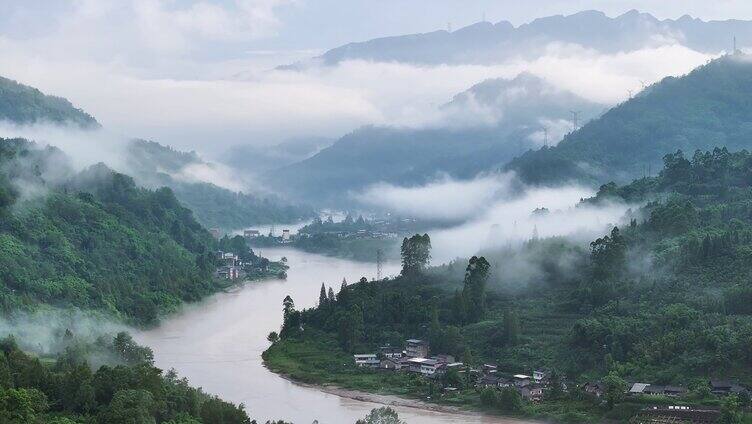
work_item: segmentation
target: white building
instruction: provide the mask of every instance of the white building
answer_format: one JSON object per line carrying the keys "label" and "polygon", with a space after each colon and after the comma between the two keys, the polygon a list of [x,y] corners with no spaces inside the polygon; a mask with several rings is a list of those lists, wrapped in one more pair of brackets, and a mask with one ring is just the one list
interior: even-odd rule
{"label": "white building", "polygon": [[380,365],[380,361],[375,353],[373,354],[357,354],[353,355],[356,365],[360,367],[367,367],[376,368]]}

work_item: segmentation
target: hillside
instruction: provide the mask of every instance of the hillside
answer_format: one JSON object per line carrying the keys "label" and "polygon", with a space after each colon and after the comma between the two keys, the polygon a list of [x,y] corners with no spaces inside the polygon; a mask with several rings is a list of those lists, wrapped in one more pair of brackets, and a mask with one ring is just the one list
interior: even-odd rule
{"label": "hillside", "polygon": [[569,92],[558,89],[538,77],[524,73],[512,79],[495,79],[484,81],[453,97],[451,101],[441,107],[442,121],[438,126],[418,129],[382,127],[365,127],[352,132],[310,158],[266,174],[266,181],[279,190],[311,202],[347,203],[352,201],[348,194],[378,182],[408,185],[424,183],[442,174],[460,178],[471,178],[483,171],[496,169],[526,150],[544,144],[543,127],[549,128],[549,143],[555,143],[558,128],[569,127],[570,110],[575,107],[582,111],[583,118],[592,118],[600,113],[604,106],[583,99]]}
{"label": "hillside", "polygon": [[66,166],[67,157],[55,148],[42,148],[22,139],[0,139],[0,307],[6,313],[21,309],[35,309],[39,304],[100,310],[139,324],[153,324],[161,312],[172,311],[183,302],[196,300],[221,288],[212,283],[214,241],[210,235],[178,201],[170,189],[163,188],[153,191],[137,187],[131,177],[111,171],[101,163],[77,174]]}
{"label": "hillside", "polygon": [[64,98],[46,95],[34,88],[23,85],[9,79],[0,77],[0,120],[6,120],[16,124],[33,124],[38,123],[71,124],[86,128],[94,128],[99,127],[98,121],[80,109],[74,107],[69,101]]}
{"label": "hillside", "polygon": [[[330,50],[310,62],[331,65],[348,60],[360,60],[409,63],[426,65],[471,63],[476,64],[500,63],[513,57],[535,58],[546,54],[547,45],[551,43],[575,44],[603,53],[628,52],[659,45],[677,43],[698,51],[714,54],[732,49],[732,35],[736,35],[740,40],[752,40],[752,22],[736,20],[718,21],[705,21],[684,16],[676,20],[660,20],[647,13],[640,13],[634,10],[613,18],[607,16],[602,12],[591,10],[565,16],[559,15],[540,18],[516,27],[506,21],[495,23],[481,22],[450,32],[443,30],[420,34],[400,35],[347,44]],[[305,62],[293,66],[305,66]],[[600,36],[593,37],[594,32]]]}
{"label": "hillside", "polygon": [[[722,147],[687,158],[680,153],[665,155],[664,167],[656,177],[639,179],[625,186],[605,184],[595,198],[584,200],[579,207],[595,207],[604,202],[622,201],[642,205],[624,217],[625,223],[584,247],[562,238],[532,239],[520,247],[482,252],[484,256],[418,272],[403,269],[403,275],[377,283],[364,280],[348,286],[343,284],[337,296],[323,286],[318,307],[296,312],[287,305],[281,339],[263,355],[271,368],[311,383],[331,383],[353,388],[418,397],[437,396],[437,401],[548,419],[558,422],[625,422],[640,409],[655,404],[692,404],[719,408],[724,398],[709,394],[709,379],[728,379],[749,387],[752,382],[752,284],[752,179],[752,154],[745,151],[731,153]],[[498,375],[531,374],[534,369],[549,370],[552,385],[539,403],[493,401],[498,395],[480,396],[473,380],[449,372],[429,383],[406,374],[384,371],[364,372],[344,359],[351,353],[374,352],[387,343],[397,347],[414,337],[430,341],[431,355],[449,354],[476,367],[489,363],[498,364]],[[628,382],[681,386],[690,391],[680,398],[657,395],[624,397]],[[579,389],[586,381],[600,381],[615,391],[598,399]],[[517,272],[521,264],[539,276],[522,283]],[[570,388],[566,394],[554,387],[554,374]],[[403,264],[412,263],[412,250],[403,246]],[[440,389],[452,386],[457,393],[449,395]]]}
{"label": "hillside", "polygon": [[660,168],[662,156],[678,149],[688,152],[711,149],[715,146],[724,146],[731,150],[750,148],[752,144],[752,103],[748,100],[752,89],[752,59],[744,54],[720,58],[696,69],[686,76],[665,78],[630,100],[617,106],[585,125],[578,131],[568,135],[555,147],[528,152],[511,162],[505,169],[517,172],[525,181],[544,184],[558,184],[571,180],[601,183],[611,180],[625,182]]}
{"label": "hillside", "polygon": [[193,166],[203,169],[212,169],[215,165],[204,161],[194,152],[181,152],[154,142],[142,140],[134,140],[128,146],[127,157],[128,169],[139,184],[149,188],[170,187],[180,202],[192,210],[197,220],[207,227],[215,227],[230,230],[273,223],[286,223],[312,217],[315,213],[309,207],[286,201],[279,197],[271,194],[257,194],[236,192],[211,183],[186,179],[185,174],[190,174]]}

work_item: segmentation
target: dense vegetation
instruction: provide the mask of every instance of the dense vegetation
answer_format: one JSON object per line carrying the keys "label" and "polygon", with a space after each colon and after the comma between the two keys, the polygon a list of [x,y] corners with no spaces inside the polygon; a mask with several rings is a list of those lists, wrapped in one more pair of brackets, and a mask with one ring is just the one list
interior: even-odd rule
{"label": "dense vegetation", "polygon": [[80,109],[75,108],[69,101],[63,98],[46,95],[34,88],[26,86],[5,78],[0,77],[0,120],[7,120],[17,124],[51,123],[58,124],[71,124],[86,128],[94,128],[100,126],[95,119]]}
{"label": "dense vegetation", "polygon": [[[22,351],[12,338],[0,340],[0,422],[11,424],[95,424],[167,423],[172,424],[251,424],[243,405],[236,406],[189,386],[186,380],[178,378],[174,371],[163,374],[161,370],[153,367],[151,350],[137,345],[127,333],[120,333],[114,338],[100,337],[93,343],[80,341],[71,332],[66,332],[57,342],[63,350],[58,356],[38,358]],[[108,363],[93,370],[89,362],[90,357],[106,357]]]}
{"label": "dense vegetation", "polygon": [[505,167],[515,171],[527,182],[554,184],[575,180],[601,183],[611,180],[625,182],[658,170],[664,154],[680,149],[691,152],[697,149],[706,150],[718,146],[725,146],[732,151],[747,148],[752,137],[752,106],[748,100],[748,94],[752,89],[752,64],[746,56],[725,56],[697,69],[680,78],[669,77],[647,88],[644,92],[607,112],[600,118],[590,122],[577,131],[568,135],[557,146],[528,152]]}
{"label": "dense vegetation", "polygon": [[[403,243],[403,274],[393,280],[343,285],[336,296],[323,290],[318,307],[297,312],[291,302],[286,303],[282,340],[272,345],[266,358],[275,369],[314,382],[344,382],[369,390],[391,390],[401,394],[426,396],[433,387],[408,381],[406,376],[374,374],[337,363],[346,353],[371,352],[384,343],[400,346],[408,338],[427,338],[433,353],[450,353],[469,364],[496,362],[504,372],[530,372],[538,367],[553,370],[571,383],[602,379],[615,387],[626,387],[624,381],[682,385],[690,389],[690,396],[681,402],[720,404],[708,393],[707,382],[710,378],[733,379],[749,386],[752,381],[752,285],[752,154],[745,151],[730,154],[725,148],[696,153],[689,160],[680,152],[664,156],[664,169],[655,177],[643,178],[623,187],[612,183],[602,186],[596,197],[583,201],[581,207],[595,207],[604,202],[623,201],[645,205],[627,215],[627,224],[590,243],[589,250],[561,239],[533,239],[518,249],[484,252],[484,257],[473,257],[466,265],[455,263],[423,271],[425,252],[409,245],[423,241],[419,235]],[[604,405],[584,399],[576,390],[529,409],[527,413],[561,417],[564,410],[579,411],[585,418],[605,415],[617,419],[628,418],[641,404],[616,396]],[[522,283],[511,269],[522,260],[538,269],[538,278]],[[458,399],[466,405],[483,405],[478,393],[474,397]],[[463,385],[472,393],[472,382],[452,381],[452,386]],[[650,402],[668,401],[653,397]]]}
{"label": "dense vegetation", "polygon": [[[313,209],[285,201],[273,195],[260,195],[233,191],[208,182],[203,182],[192,178],[191,173],[217,166],[203,161],[195,152],[181,152],[154,142],[142,140],[133,140],[129,145],[127,158],[129,170],[139,184],[152,188],[167,187],[171,188],[180,202],[193,211],[197,220],[205,226],[232,230],[264,224],[294,222],[314,216]],[[198,171],[190,167],[199,167]]]}
{"label": "dense vegetation", "polygon": [[0,282],[0,307],[4,311],[33,308],[41,302],[58,306],[101,310],[140,324],[154,324],[160,312],[174,310],[181,302],[196,300],[219,289],[210,276],[214,269],[214,242],[210,235],[177,200],[169,188],[154,191],[138,188],[130,177],[112,171],[101,165],[94,166],[81,173],[73,173],[66,165],[66,157],[54,148],[41,149],[25,140],[0,140]]}

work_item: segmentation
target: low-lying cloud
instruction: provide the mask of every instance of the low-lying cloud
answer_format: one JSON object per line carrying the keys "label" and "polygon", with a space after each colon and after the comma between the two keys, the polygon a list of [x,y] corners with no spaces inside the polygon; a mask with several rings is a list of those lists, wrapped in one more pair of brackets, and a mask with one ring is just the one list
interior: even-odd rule
{"label": "low-lying cloud", "polygon": [[442,263],[457,257],[466,257],[476,254],[481,250],[515,245],[537,236],[541,238],[563,236],[585,243],[609,231],[612,226],[618,224],[631,206],[620,203],[595,206],[579,204],[582,199],[595,195],[591,188],[574,185],[556,188],[527,187],[522,189],[511,173],[497,176],[488,176],[466,181],[458,181],[445,178],[421,187],[398,187],[384,184],[373,186],[357,197],[361,200],[394,212],[428,220],[442,220],[461,221],[460,225],[429,231],[432,241],[434,263]]}

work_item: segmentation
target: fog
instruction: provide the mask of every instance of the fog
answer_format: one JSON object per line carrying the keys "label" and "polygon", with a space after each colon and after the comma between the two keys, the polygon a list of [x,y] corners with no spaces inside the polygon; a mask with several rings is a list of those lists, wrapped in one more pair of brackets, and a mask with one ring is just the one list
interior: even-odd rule
{"label": "fog", "polygon": [[121,361],[103,349],[90,348],[101,339],[109,342],[118,332],[129,331],[129,328],[100,313],[89,311],[82,311],[74,308],[60,309],[49,307],[42,307],[34,311],[17,311],[0,318],[0,338],[13,337],[16,342],[22,350],[40,355],[48,356],[63,353],[66,349],[74,344],[88,345],[86,357],[90,364],[96,368],[100,365],[107,363],[115,363]]}
{"label": "fog", "polygon": [[575,243],[586,244],[609,231],[613,226],[621,223],[626,213],[637,206],[617,203],[596,206],[580,204],[581,199],[593,196],[596,192],[591,188],[573,185],[556,188],[522,187],[512,173],[493,176],[485,176],[469,181],[457,181],[447,178],[442,178],[424,186],[416,187],[401,187],[382,184],[374,186],[357,196],[371,204],[393,212],[430,220],[442,220],[461,221],[459,225],[427,231],[431,235],[433,264],[440,264],[458,257],[469,257],[483,250],[518,246],[536,236],[541,238],[564,237]]}
{"label": "fog", "polygon": [[[24,138],[35,142],[41,146],[53,146],[59,148],[64,154],[59,163],[45,167],[43,178],[50,183],[60,182],[68,175],[55,175],[54,173],[66,168],[59,166],[64,163],[72,165],[74,171],[80,171],[87,167],[101,162],[119,172],[138,177],[140,173],[129,164],[128,145],[131,139],[106,128],[94,129],[82,129],[76,126],[67,126],[50,123],[39,123],[32,125],[18,125],[0,120],[0,138]],[[220,163],[205,162],[189,164],[176,172],[161,170],[177,180],[190,183],[201,182],[210,183],[234,191],[252,192],[264,190],[258,184],[250,180],[249,176],[239,173]],[[34,190],[41,189],[37,186],[23,186],[23,181],[15,180],[22,194],[34,196]]]}
{"label": "fog", "polygon": [[[682,75],[711,57],[679,45],[668,45],[607,56],[575,45],[550,44],[545,55],[533,61],[511,58],[501,65],[414,66],[406,64],[350,61],[331,67],[313,67],[297,71],[272,70],[260,66],[253,56],[198,65],[190,75],[153,71],[149,73],[115,61],[94,61],[89,58],[60,57],[36,50],[34,45],[0,37],[0,74],[66,98],[96,117],[108,130],[131,137],[153,139],[186,150],[194,149],[209,157],[216,157],[230,146],[243,144],[266,145],[296,137],[311,136],[337,137],[365,124],[418,127],[439,125],[446,117],[439,106],[474,84],[489,78],[512,78],[521,72],[528,71],[563,89],[603,104],[613,104],[628,98],[628,90],[639,91],[643,82],[652,83],[668,75]],[[473,120],[474,114],[468,113],[465,118]]]}

